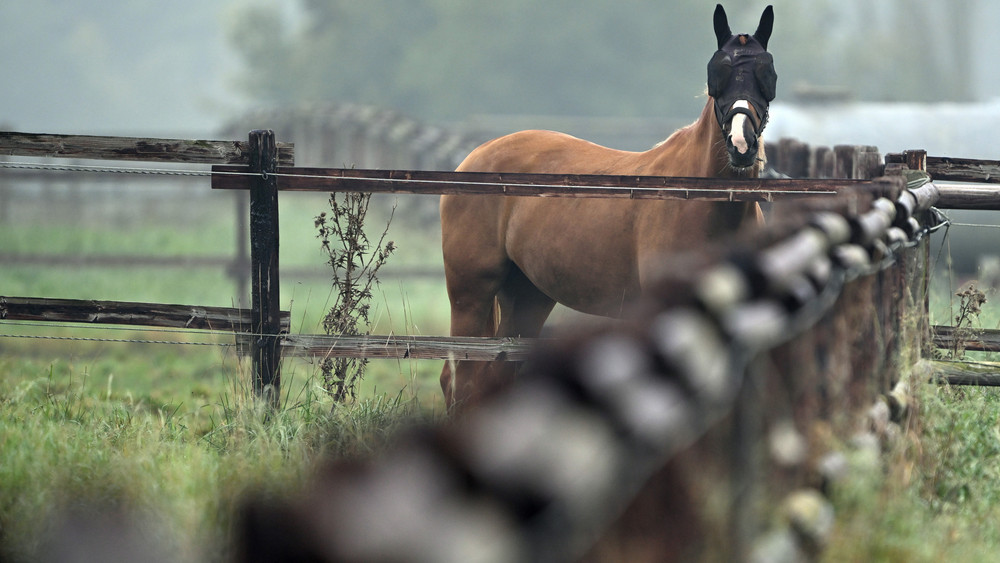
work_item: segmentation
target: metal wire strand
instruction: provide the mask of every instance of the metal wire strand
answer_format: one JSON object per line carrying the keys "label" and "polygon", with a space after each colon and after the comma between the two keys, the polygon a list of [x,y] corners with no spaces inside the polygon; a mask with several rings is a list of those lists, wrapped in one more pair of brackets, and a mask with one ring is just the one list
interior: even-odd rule
{"label": "metal wire strand", "polygon": [[185,342],[179,341],[152,340],[140,339],[117,339],[90,337],[55,336],[41,335],[27,335],[5,334],[0,333],[0,338],[44,340],[71,341],[79,341],[109,343],[161,344],[172,345],[206,346],[223,347],[234,347],[238,345],[234,343]]}
{"label": "metal wire strand", "polygon": [[[284,334],[267,334],[252,332],[238,332],[214,330],[175,329],[152,327],[126,326],[97,326],[85,324],[20,321],[0,321],[0,326],[13,327],[26,327],[50,329],[55,328],[89,331],[122,331],[208,337],[213,336],[234,337],[238,335],[249,338],[270,336],[281,338]],[[0,333],[0,338],[78,341],[122,343],[157,344],[206,346],[231,347],[238,345],[234,343],[212,342],[199,342],[141,339],[88,337],[25,335],[21,334]]]}
{"label": "metal wire strand", "polygon": [[102,173],[123,174],[157,175],[180,176],[210,176],[214,174],[231,175],[257,175],[241,172],[214,172],[206,170],[163,169],[131,167],[112,167],[104,166],[100,167],[83,165],[62,164],[29,163],[23,162],[0,162],[0,168],[5,169],[50,171],[67,172]]}
{"label": "metal wire strand", "polygon": [[[215,175],[259,177],[261,173],[251,172],[169,169],[164,169],[129,167],[100,167],[81,165],[53,164],[17,162],[0,162],[0,169],[42,170],[49,171],[99,173],[209,177]],[[435,180],[392,178],[361,178],[349,178],[356,182],[400,183],[417,184],[460,185],[470,184],[500,188],[519,184],[508,182],[485,182],[462,180]],[[591,186],[571,186],[577,190],[599,189],[627,192],[689,192],[698,190],[690,188],[664,187],[625,187],[609,185],[593,185]],[[801,194],[799,190],[732,188],[723,191],[727,193]],[[268,175],[277,177],[315,179],[323,179],[328,180],[335,177],[324,175],[275,172]],[[568,186],[557,184],[529,184],[533,187],[546,188],[567,188]],[[816,191],[810,193],[816,195],[830,195],[838,192],[833,191]]]}

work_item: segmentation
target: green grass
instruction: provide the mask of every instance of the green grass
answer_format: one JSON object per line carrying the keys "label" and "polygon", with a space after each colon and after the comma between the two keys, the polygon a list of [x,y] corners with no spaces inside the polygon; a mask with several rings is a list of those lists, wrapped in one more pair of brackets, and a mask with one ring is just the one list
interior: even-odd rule
{"label": "green grass", "polygon": [[[329,456],[360,456],[376,451],[395,430],[414,417],[427,417],[416,403],[399,395],[369,397],[350,408],[333,408],[323,393],[307,383],[284,408],[270,419],[257,409],[240,382],[232,381],[233,390],[212,396],[191,395],[182,403],[161,402],[115,389],[112,378],[103,379],[55,361],[37,378],[5,378],[0,385],[0,484],[0,559],[29,560],[46,540],[53,516],[66,512],[119,510],[148,518],[158,540],[177,560],[219,560],[226,555],[226,537],[237,505],[246,493],[275,494],[296,490],[308,476],[316,460]],[[9,360],[0,369],[9,374]]]}
{"label": "green grass", "polygon": [[[310,361],[289,359],[283,363],[281,410],[266,418],[248,391],[249,366],[230,349],[231,335],[6,322],[0,324],[0,347],[0,561],[34,559],[62,514],[122,511],[145,523],[140,529],[171,558],[181,560],[220,560],[226,558],[227,540],[236,506],[247,492],[279,493],[300,487],[318,460],[330,456],[361,456],[380,449],[390,435],[413,420],[438,418],[443,410],[437,378],[441,362],[372,360],[355,405],[335,407],[320,387],[317,367]],[[235,232],[231,201],[201,201],[187,221],[159,220],[154,214],[135,219],[110,221],[100,209],[81,209],[79,216],[59,212],[56,224],[39,222],[45,211],[14,213],[0,227],[0,252],[62,254],[232,255]],[[72,269],[17,266],[0,269],[0,295],[155,302],[231,306],[237,302],[233,282],[220,269]],[[440,280],[386,279],[374,299],[372,316],[375,333],[445,334],[448,304]],[[325,209],[325,197],[284,197],[281,212],[281,254],[283,266],[326,268],[313,229],[313,217]],[[322,276],[282,279],[282,308],[293,311],[292,332],[317,333],[330,298],[330,282]],[[435,229],[419,230],[401,220],[389,235],[401,242],[397,263],[431,266],[441,263]],[[171,341],[175,344],[113,343],[102,339]],[[75,340],[10,338],[42,336]]]}
{"label": "green grass", "polygon": [[919,419],[888,452],[883,463],[854,474],[839,487],[833,497],[838,519],[834,535],[824,557],[824,561],[937,562],[941,561],[1000,562],[1000,528],[995,525],[1000,516],[1000,393],[991,389],[925,385],[918,388]]}
{"label": "green grass", "polygon": [[[1000,519],[1000,389],[941,385],[914,380],[916,415],[879,463],[857,472],[836,488],[833,498],[837,513],[837,526],[823,560],[832,562],[847,561],[909,562],[967,561],[980,562],[1000,561],[1000,528],[994,524]],[[930,303],[932,324],[953,325],[959,313],[959,300],[955,291],[965,287],[968,280],[935,271]],[[971,324],[976,328],[1000,328],[1000,300],[994,303],[995,291],[984,287],[988,300]],[[997,361],[996,354],[968,352],[965,359]]]}

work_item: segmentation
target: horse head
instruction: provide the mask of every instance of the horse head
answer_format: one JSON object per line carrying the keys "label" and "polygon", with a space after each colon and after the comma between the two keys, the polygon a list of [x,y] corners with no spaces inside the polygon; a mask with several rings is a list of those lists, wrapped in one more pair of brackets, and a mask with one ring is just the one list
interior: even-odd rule
{"label": "horse head", "polygon": [[777,78],[772,56],[766,49],[773,27],[773,9],[769,5],[763,12],[757,30],[753,35],[741,34],[735,35],[731,32],[725,11],[720,3],[716,8],[714,16],[714,28],[719,47],[708,64],[708,92],[715,102],[715,114],[725,137],[730,165],[737,169],[745,169],[758,164],[758,140],[768,120],[768,106],[775,96]]}

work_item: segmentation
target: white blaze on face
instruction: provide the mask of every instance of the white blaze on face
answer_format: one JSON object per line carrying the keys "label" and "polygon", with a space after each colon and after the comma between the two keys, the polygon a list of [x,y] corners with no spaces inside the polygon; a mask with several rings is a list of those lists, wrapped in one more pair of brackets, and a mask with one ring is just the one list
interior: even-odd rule
{"label": "white blaze on face", "polygon": [[[730,136],[733,146],[737,149],[740,154],[745,154],[748,150],[748,144],[744,134],[744,126],[747,116],[742,113],[738,113],[733,118],[731,123]],[[739,108],[749,109],[749,103],[745,100],[739,100],[733,104],[732,109]]]}

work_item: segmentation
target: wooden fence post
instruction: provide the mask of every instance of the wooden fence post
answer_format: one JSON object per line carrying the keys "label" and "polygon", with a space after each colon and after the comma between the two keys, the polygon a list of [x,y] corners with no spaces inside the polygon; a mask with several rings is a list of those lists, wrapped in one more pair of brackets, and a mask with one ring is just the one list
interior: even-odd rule
{"label": "wooden fence post", "polygon": [[792,178],[805,178],[809,177],[810,155],[810,150],[809,145],[795,139],[787,138],[782,138],[778,144],[778,153],[780,157],[780,164],[781,168],[780,172]]}
{"label": "wooden fence post", "polygon": [[858,146],[854,159],[852,177],[856,179],[872,179],[881,176],[884,170],[883,160],[876,146]]}
{"label": "wooden fence post", "polygon": [[835,163],[832,177],[850,179],[854,169],[855,146],[851,145],[835,145],[833,149],[835,156]]}
{"label": "wooden fence post", "polygon": [[249,237],[249,230],[247,212],[249,204],[249,197],[248,190],[235,190],[233,199],[235,204],[236,219],[235,226],[237,246],[233,259],[227,269],[227,275],[235,281],[238,300],[237,307],[246,308],[249,293],[250,260],[248,243]]}
{"label": "wooden fence post", "polygon": [[254,130],[249,133],[249,171],[260,174],[252,179],[250,193],[251,299],[252,321],[252,372],[254,392],[275,407],[279,404],[280,388],[280,298],[278,246],[278,218],[277,151],[274,132],[270,130]]}
{"label": "wooden fence post", "polygon": [[834,151],[830,147],[824,146],[816,147],[812,160],[813,166],[809,177],[818,178],[833,178],[835,173],[835,163],[836,157]]}
{"label": "wooden fence post", "polygon": [[[929,238],[925,238],[922,242],[923,248],[923,269],[922,290],[923,294],[922,305],[923,309],[921,318],[924,320],[919,328],[921,353],[934,351],[930,331],[929,310],[931,263]],[[927,150],[918,149],[904,151],[904,158],[906,166],[911,170],[927,171]]]}
{"label": "wooden fence post", "polygon": [[[4,223],[9,219],[10,215],[9,207],[11,199],[10,192],[13,188],[13,183],[8,184],[5,180],[4,177],[8,171],[4,170],[0,172],[0,224]],[[5,156],[0,155],[0,162],[5,162],[9,159]]]}

